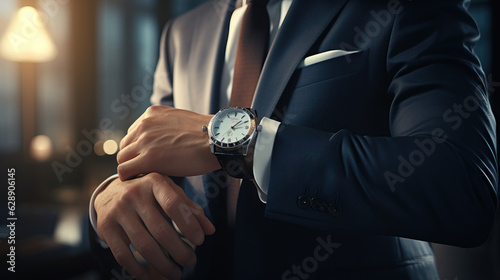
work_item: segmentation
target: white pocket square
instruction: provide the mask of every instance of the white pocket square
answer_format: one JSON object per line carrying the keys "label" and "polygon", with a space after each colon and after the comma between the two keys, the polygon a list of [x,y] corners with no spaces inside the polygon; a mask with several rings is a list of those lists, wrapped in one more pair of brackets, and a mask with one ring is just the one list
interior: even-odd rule
{"label": "white pocket square", "polygon": [[317,54],[307,57],[299,64],[298,69],[303,68],[324,61],[338,57],[344,56],[356,53],[360,52],[359,51],[355,51],[335,50],[330,50],[332,51],[328,51]]}

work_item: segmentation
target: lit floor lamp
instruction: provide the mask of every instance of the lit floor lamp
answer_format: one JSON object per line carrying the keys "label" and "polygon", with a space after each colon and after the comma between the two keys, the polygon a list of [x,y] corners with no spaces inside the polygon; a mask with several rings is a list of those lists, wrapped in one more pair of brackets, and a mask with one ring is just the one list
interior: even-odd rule
{"label": "lit floor lamp", "polygon": [[23,147],[24,154],[28,159],[30,152],[30,145],[35,136],[36,130],[36,63],[49,61],[55,58],[57,50],[43,23],[43,20],[36,9],[30,6],[24,6],[17,12],[0,41],[0,55],[5,59],[13,61],[20,62],[21,70],[22,127]]}

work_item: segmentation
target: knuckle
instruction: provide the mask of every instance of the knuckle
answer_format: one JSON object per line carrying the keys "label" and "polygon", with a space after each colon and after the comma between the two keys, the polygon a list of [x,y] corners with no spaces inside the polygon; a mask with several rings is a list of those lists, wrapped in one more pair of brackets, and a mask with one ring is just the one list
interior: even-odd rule
{"label": "knuckle", "polygon": [[169,236],[171,233],[171,231],[170,231],[161,224],[155,224],[155,225],[149,228],[148,229],[153,236],[158,240]]}
{"label": "knuckle", "polygon": [[154,110],[155,113],[148,116],[144,117],[141,121],[139,125],[141,125],[145,128],[152,126],[158,123],[157,119],[158,120],[157,114],[156,112],[159,110]]}
{"label": "knuckle", "polygon": [[167,213],[167,214],[175,212],[181,210],[182,205],[182,201],[180,197],[176,194],[173,194],[166,197],[164,203],[164,208]]}
{"label": "knuckle", "polygon": [[[143,158],[147,158],[148,159],[145,163],[151,162],[155,160],[158,155],[158,152],[155,146],[151,147],[142,151],[141,152],[139,156]],[[147,140],[145,140],[149,142],[151,141]]]}
{"label": "knuckle", "polygon": [[107,243],[107,240],[109,240],[110,233],[110,229],[104,225],[107,225],[104,223],[98,223],[97,228],[97,233],[100,238]]}
{"label": "knuckle", "polygon": [[148,113],[160,111],[163,106],[159,105],[153,105],[149,107],[148,107],[147,111]]}
{"label": "knuckle", "polygon": [[114,226],[115,222],[111,217],[107,216],[106,217],[100,218],[98,218],[97,225],[97,229],[99,236],[100,236],[104,239],[107,237]]}
{"label": "knuckle", "polygon": [[123,151],[122,153],[123,149],[121,147],[120,150],[117,154],[116,159],[117,159],[117,163],[119,164],[123,163]]}
{"label": "knuckle", "polygon": [[144,178],[146,180],[152,185],[159,184],[163,184],[166,180],[164,176],[158,173],[150,173],[142,178]]}
{"label": "knuckle", "polygon": [[154,117],[150,116],[143,118],[137,125],[136,130],[140,133],[144,134],[146,132],[152,127],[154,126],[156,122]]}
{"label": "knuckle", "polygon": [[178,205],[178,209],[180,212],[185,223],[188,224],[190,223],[192,218],[193,218],[193,214],[192,209],[185,203],[183,202]]}
{"label": "knuckle", "polygon": [[119,156],[117,156],[118,167],[117,168],[117,172],[119,175],[123,175],[126,174],[127,170],[126,166],[124,164],[123,166],[123,161],[121,160]]}
{"label": "knuckle", "polygon": [[198,204],[193,202],[192,205],[192,212],[196,215],[200,215],[204,214],[204,209]]}
{"label": "knuckle", "polygon": [[119,146],[120,150],[121,150],[126,147],[126,144],[128,140],[128,137],[126,136],[124,137],[120,140]]}
{"label": "knuckle", "polygon": [[148,118],[145,118],[143,119],[137,124],[136,129],[139,133],[140,132],[146,131],[146,129],[148,125],[149,121],[148,122]]}
{"label": "knuckle", "polygon": [[141,201],[142,195],[142,191],[140,187],[138,186],[132,186],[123,191],[118,203],[115,206],[121,208],[121,206],[125,206],[133,204],[134,205]]}
{"label": "knuckle", "polygon": [[119,147],[120,151],[124,149],[123,148],[125,147],[125,140],[124,142],[125,138],[124,138],[120,140]]}
{"label": "knuckle", "polygon": [[97,230],[98,236],[99,236],[107,243],[109,242],[107,241],[112,241],[119,235],[119,231],[120,225],[117,219],[111,216],[107,216],[102,218],[98,218],[97,225]]}
{"label": "knuckle", "polygon": [[145,134],[146,133],[141,133],[143,134],[139,135],[135,142],[136,144],[139,148],[140,150],[143,147],[147,144],[147,140]]}
{"label": "knuckle", "polygon": [[127,130],[127,134],[130,134],[133,130],[133,126],[130,126]]}

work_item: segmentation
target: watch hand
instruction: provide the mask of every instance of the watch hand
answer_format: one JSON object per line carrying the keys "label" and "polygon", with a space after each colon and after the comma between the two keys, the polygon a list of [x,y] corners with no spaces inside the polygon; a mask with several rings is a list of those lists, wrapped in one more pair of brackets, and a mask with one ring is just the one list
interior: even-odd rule
{"label": "watch hand", "polygon": [[231,125],[231,129],[233,129],[233,131],[235,127],[239,125],[242,121],[240,120],[239,122],[232,126]]}

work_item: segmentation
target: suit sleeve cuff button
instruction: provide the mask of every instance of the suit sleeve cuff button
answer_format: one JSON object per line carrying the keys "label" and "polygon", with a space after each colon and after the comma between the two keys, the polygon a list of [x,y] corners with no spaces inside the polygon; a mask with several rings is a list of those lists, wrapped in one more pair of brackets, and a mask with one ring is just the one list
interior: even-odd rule
{"label": "suit sleeve cuff button", "polygon": [[315,197],[310,200],[311,206],[314,210],[321,212],[327,212],[328,208],[328,206],[319,198]]}
{"label": "suit sleeve cuff button", "polygon": [[331,204],[328,207],[328,212],[331,216],[335,217],[340,216],[341,212],[341,207],[339,205]]}
{"label": "suit sleeve cuff button", "polygon": [[303,209],[309,207],[310,205],[310,199],[306,196],[302,195],[297,198],[297,203],[299,207]]}

